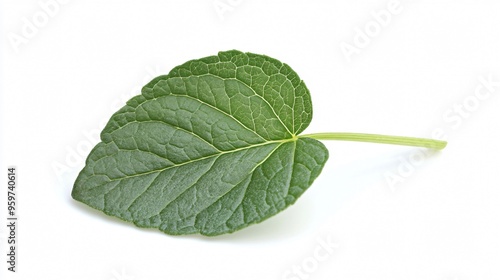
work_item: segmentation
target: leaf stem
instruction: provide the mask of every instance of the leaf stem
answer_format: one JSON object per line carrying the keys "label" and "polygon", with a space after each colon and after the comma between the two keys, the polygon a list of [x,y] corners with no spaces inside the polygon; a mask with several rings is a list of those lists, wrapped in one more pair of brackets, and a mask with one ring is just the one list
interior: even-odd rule
{"label": "leaf stem", "polygon": [[298,138],[311,138],[319,140],[335,140],[352,141],[367,142],[389,144],[402,145],[420,147],[430,148],[440,150],[446,147],[447,143],[446,141],[437,140],[424,138],[420,138],[399,136],[394,136],[375,134],[356,133],[340,132],[335,133],[318,133],[299,135]]}

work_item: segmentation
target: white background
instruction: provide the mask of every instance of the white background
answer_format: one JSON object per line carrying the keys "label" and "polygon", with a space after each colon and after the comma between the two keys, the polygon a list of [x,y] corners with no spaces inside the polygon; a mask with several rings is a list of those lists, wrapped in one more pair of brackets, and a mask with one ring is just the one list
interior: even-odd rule
{"label": "white background", "polygon": [[[1,279],[101,279],[105,280],[180,279],[415,279],[440,280],[500,279],[500,181],[499,177],[500,63],[500,4],[496,1],[368,1],[246,1],[242,0],[198,1],[23,1],[1,1],[1,172],[1,202],[2,224],[6,223],[6,167],[14,164],[18,169],[18,272],[12,273],[6,270],[6,226],[0,226]],[[347,131],[437,138],[439,130],[450,143],[444,151],[435,153],[423,149],[365,143],[327,142],[330,158],[321,175],[297,203],[273,218],[234,234],[212,238],[195,236],[172,237],[155,230],[144,230],[106,216],[72,200],[70,196],[72,185],[101,128],[115,110],[120,107],[149,80],[188,60],[208,56],[229,49],[265,54],[289,64],[309,86],[314,106],[314,118],[306,132]],[[494,81],[488,91],[481,79]]]}

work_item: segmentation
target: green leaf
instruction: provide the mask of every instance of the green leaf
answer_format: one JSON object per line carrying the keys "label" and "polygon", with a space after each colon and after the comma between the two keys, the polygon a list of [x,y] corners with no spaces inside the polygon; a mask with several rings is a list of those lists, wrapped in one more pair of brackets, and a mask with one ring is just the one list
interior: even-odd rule
{"label": "green leaf", "polygon": [[267,56],[228,50],[217,55],[190,61],[173,69],[168,75],[157,77],[143,88],[142,93],[128,101],[126,105],[113,115],[101,134],[101,142],[92,150],[73,188],[72,197],[109,215],[131,222],[140,227],[152,227],[173,235],[199,233],[205,235],[216,235],[233,232],[271,217],[295,202],[320,173],[328,157],[328,152],[322,143],[314,139],[297,137],[311,122],[312,108],[310,94],[304,83],[289,66]]}

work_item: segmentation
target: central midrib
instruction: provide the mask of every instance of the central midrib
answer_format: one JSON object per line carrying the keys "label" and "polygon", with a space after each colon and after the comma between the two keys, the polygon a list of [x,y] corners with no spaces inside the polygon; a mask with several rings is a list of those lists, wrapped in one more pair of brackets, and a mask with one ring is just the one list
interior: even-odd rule
{"label": "central midrib", "polygon": [[109,182],[137,177],[159,172],[162,172],[169,169],[178,167],[193,163],[207,159],[221,156],[225,154],[229,154],[258,147],[277,143],[282,144],[287,142],[296,141],[298,137],[294,137],[288,139],[268,141],[239,148],[232,150],[215,153],[208,156],[202,157],[192,160],[184,162],[178,164],[174,164],[161,169],[152,170],[147,172],[135,174],[129,176],[125,176],[109,180]]}

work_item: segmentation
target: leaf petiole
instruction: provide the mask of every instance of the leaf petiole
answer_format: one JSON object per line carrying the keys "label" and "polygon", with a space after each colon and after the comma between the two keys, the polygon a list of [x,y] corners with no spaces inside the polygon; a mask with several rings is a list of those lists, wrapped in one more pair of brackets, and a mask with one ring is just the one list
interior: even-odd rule
{"label": "leaf petiole", "polygon": [[420,147],[430,148],[440,150],[446,147],[447,143],[446,141],[437,140],[433,139],[421,138],[398,136],[358,133],[338,132],[335,133],[318,133],[299,135],[298,138],[311,138],[319,140],[333,140],[352,141],[367,142],[389,144],[402,145]]}

